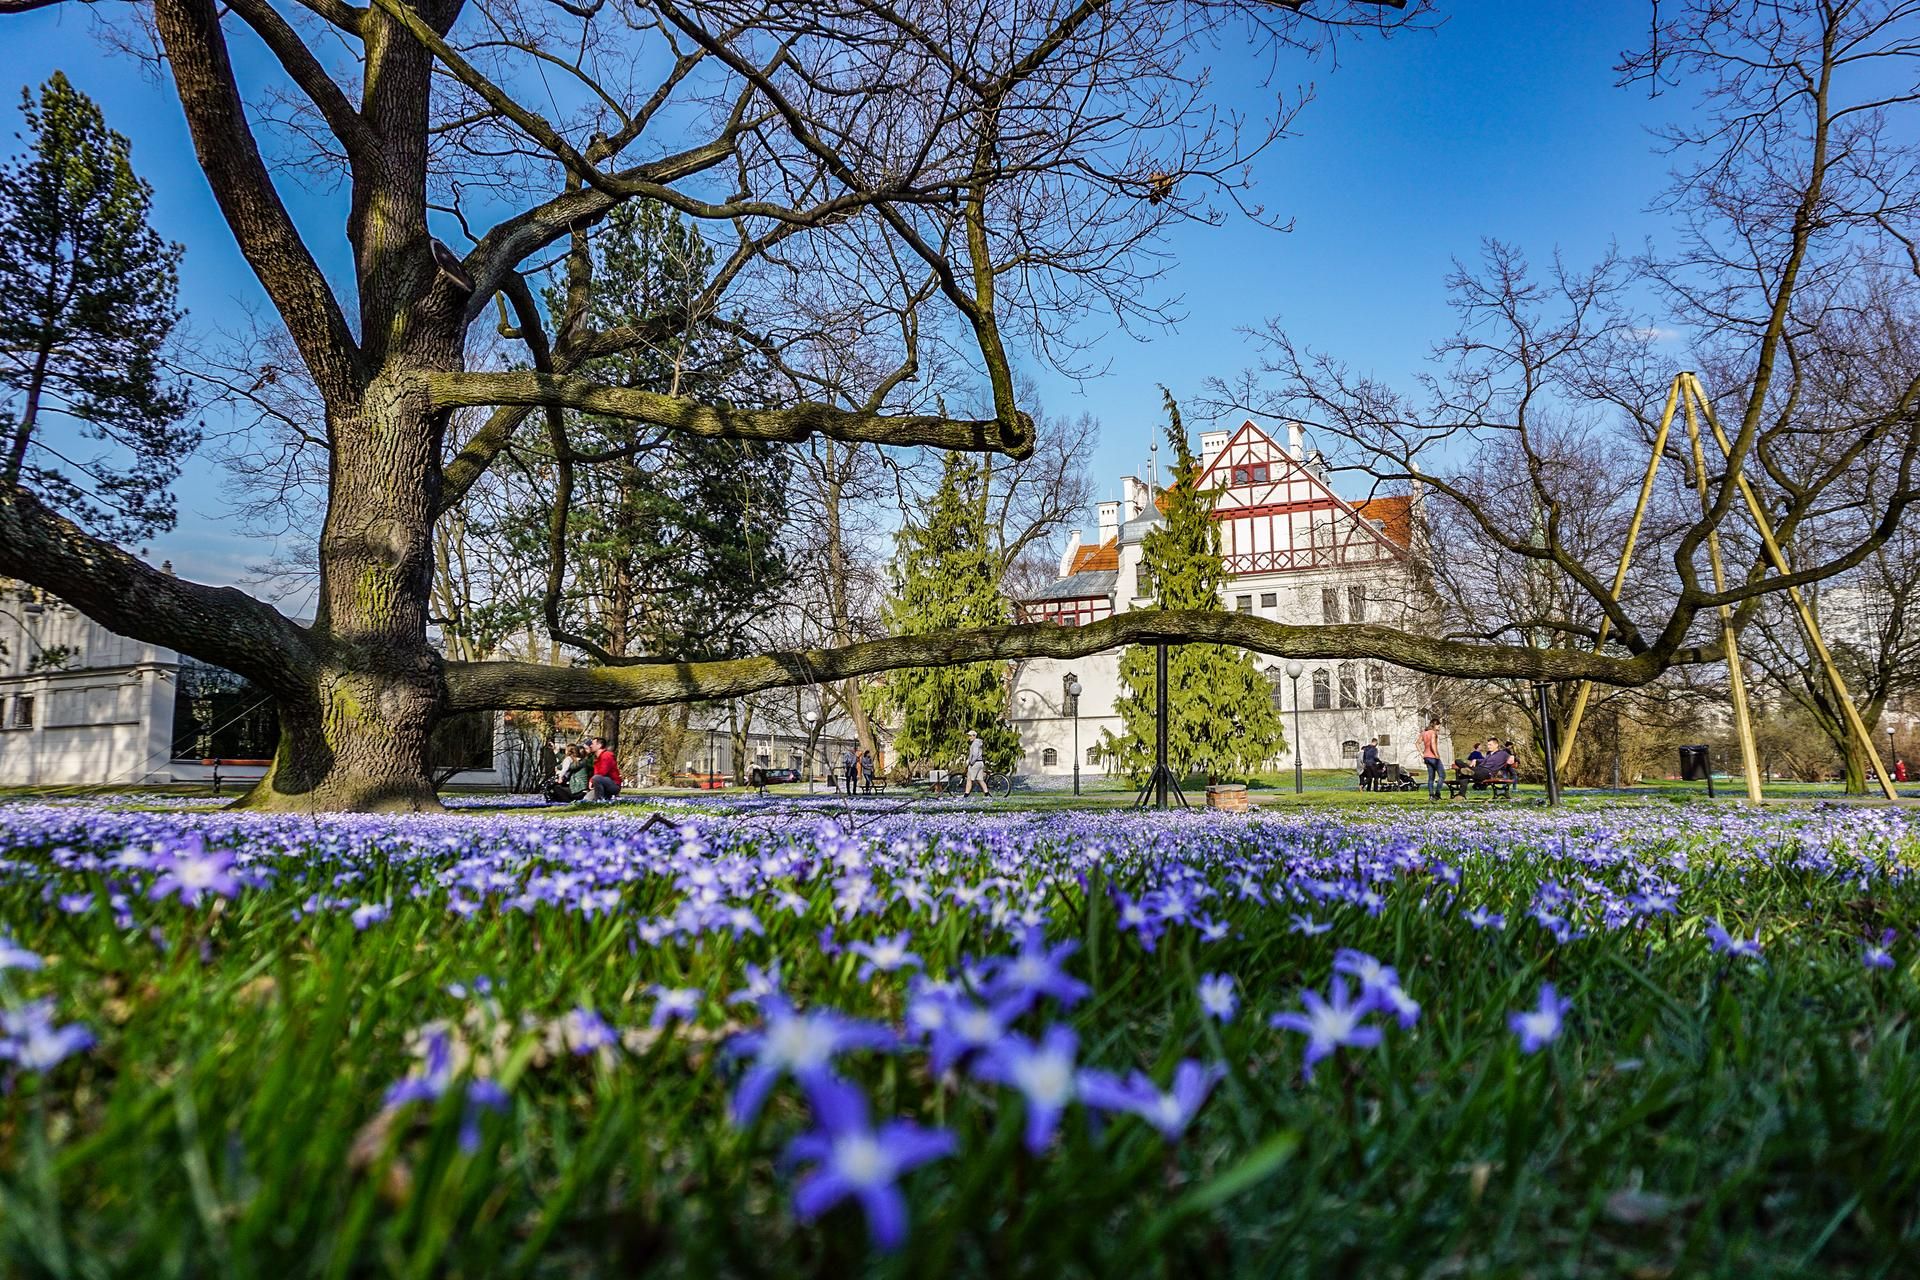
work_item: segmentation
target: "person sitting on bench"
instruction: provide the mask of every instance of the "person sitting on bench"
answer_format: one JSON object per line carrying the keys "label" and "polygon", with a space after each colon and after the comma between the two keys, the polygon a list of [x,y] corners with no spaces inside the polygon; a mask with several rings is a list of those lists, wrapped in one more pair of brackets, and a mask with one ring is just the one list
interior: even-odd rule
{"label": "person sitting on bench", "polygon": [[1498,739],[1489,739],[1488,744],[1489,750],[1474,767],[1474,784],[1477,789],[1484,789],[1491,785],[1510,784],[1514,779],[1515,775],[1512,755]]}

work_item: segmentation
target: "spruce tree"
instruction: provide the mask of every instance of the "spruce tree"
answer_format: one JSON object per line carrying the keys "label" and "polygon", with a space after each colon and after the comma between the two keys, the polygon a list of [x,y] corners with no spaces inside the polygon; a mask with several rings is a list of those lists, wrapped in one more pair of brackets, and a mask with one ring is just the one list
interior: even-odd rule
{"label": "spruce tree", "polygon": [[[892,635],[921,635],[1006,624],[1010,613],[1000,585],[1004,568],[993,546],[987,524],[988,470],[969,454],[947,453],[940,484],[926,507],[923,520],[905,525],[897,535],[890,595],[883,607],[883,620]],[[891,671],[872,696],[872,708],[898,725],[892,748],[899,759],[949,767],[965,759],[969,729],[982,736],[989,763],[1004,767],[1019,752],[1018,734],[1006,722],[1006,663],[981,663]]]}
{"label": "spruce tree", "polygon": [[133,172],[127,138],[108,129],[99,108],[57,71],[42,89],[38,103],[23,93],[27,152],[0,167],[0,413],[0,485],[28,489],[69,518],[103,537],[128,543],[172,527],[176,514],[169,488],[183,457],[198,445],[198,430],[177,425],[189,402],[164,367],[163,351],[180,314],[176,308],[179,247],[165,243],[147,224],[152,189]]}
{"label": "spruce tree", "polygon": [[[1276,755],[1285,743],[1280,717],[1273,707],[1270,684],[1261,673],[1253,655],[1230,646],[1189,644],[1170,647],[1168,669],[1168,761],[1177,776],[1204,769],[1211,782],[1224,775],[1245,775]],[[1152,585],[1154,609],[1220,610],[1226,577],[1210,493],[1198,488],[1199,470],[1188,445],[1176,402],[1167,394],[1168,437],[1175,460],[1173,483],[1161,495],[1163,520],[1143,540],[1143,562]],[[1123,653],[1120,665],[1121,697],[1116,704],[1124,732],[1103,731],[1102,750],[1137,780],[1150,773],[1154,760],[1156,663],[1153,646],[1131,646]]]}

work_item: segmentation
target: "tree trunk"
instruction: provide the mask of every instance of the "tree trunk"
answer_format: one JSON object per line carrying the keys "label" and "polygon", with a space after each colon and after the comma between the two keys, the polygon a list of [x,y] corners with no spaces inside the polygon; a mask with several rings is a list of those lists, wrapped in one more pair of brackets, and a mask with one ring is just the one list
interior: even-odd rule
{"label": "tree trunk", "polygon": [[356,412],[330,421],[333,444],[331,500],[319,541],[320,588],[313,637],[322,659],[311,697],[280,701],[280,742],[268,774],[239,801],[241,807],[286,811],[431,811],[441,808],[431,784],[429,738],[445,704],[441,657],[427,641],[427,616],[433,573],[432,508],[440,430],[421,394],[391,380],[376,380]]}

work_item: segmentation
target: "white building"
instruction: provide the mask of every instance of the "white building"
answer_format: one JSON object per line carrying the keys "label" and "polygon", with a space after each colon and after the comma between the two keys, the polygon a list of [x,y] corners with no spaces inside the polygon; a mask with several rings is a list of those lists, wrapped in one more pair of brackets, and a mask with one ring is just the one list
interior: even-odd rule
{"label": "white building", "polygon": [[[1318,455],[1306,453],[1297,425],[1286,449],[1249,420],[1236,432],[1203,433],[1198,459],[1201,489],[1213,490],[1228,581],[1222,602],[1229,608],[1286,623],[1406,622],[1423,601],[1413,567],[1415,499],[1405,494],[1349,503],[1334,492]],[[1380,663],[1358,660],[1309,662],[1298,681],[1298,741],[1294,687],[1277,660],[1260,658],[1283,716],[1289,747],[1272,764],[1291,768],[1296,749],[1307,769],[1356,768],[1360,748],[1377,736],[1383,757],[1421,776],[1417,739],[1432,705],[1424,677]],[[1119,649],[1078,660],[1034,659],[1016,665],[1011,719],[1023,738],[1023,772],[1059,778],[1073,773],[1076,730],[1083,778],[1109,769],[1098,750],[1103,729],[1119,735]],[[1120,499],[1099,504],[1097,540],[1087,545],[1076,529],[1061,562],[1059,579],[1019,602],[1022,619],[1077,627],[1150,604],[1150,588],[1142,572],[1142,539],[1161,519],[1150,484],[1130,475],[1122,479]],[[1083,686],[1077,718],[1065,689],[1076,676]]]}

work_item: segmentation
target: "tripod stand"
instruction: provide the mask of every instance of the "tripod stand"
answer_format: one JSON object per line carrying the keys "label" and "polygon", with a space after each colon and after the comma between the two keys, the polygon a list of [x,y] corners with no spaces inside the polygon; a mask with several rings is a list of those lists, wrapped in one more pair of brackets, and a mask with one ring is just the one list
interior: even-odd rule
{"label": "tripod stand", "polygon": [[1151,800],[1153,808],[1165,810],[1169,807],[1169,793],[1176,798],[1181,808],[1191,807],[1168,764],[1167,718],[1168,646],[1160,642],[1156,647],[1155,714],[1156,718],[1155,763],[1146,782],[1137,795],[1133,808],[1141,810],[1148,808]]}

